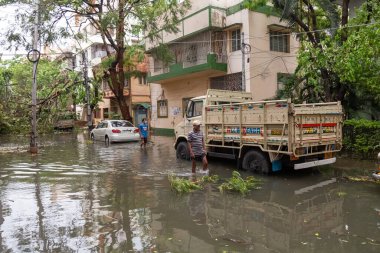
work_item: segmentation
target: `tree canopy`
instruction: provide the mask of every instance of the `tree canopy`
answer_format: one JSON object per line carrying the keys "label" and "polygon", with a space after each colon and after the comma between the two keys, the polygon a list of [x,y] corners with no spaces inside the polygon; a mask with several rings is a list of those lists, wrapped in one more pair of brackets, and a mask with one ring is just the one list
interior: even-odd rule
{"label": "tree canopy", "polygon": [[[31,103],[32,67],[32,63],[24,59],[13,59],[15,60],[1,61],[0,65],[0,133],[5,132],[26,132],[29,127],[30,107]],[[38,123],[41,131],[52,129],[53,123],[61,112],[67,110],[73,101],[73,94],[78,100],[82,96],[84,92],[79,90],[77,84],[83,82],[77,73],[71,71],[63,70],[60,62],[42,59],[39,64],[39,74],[37,78],[38,88],[38,100],[37,104],[38,108]]]}
{"label": "tree canopy", "polygon": [[281,92],[283,96],[292,97],[296,100],[313,102],[330,101],[340,100],[351,117],[357,116],[356,112],[366,110],[368,118],[379,119],[380,99],[379,101],[380,91],[379,75],[380,67],[380,2],[373,0],[367,0],[360,8],[355,10],[353,15],[349,18],[349,0],[344,0],[340,3],[326,0],[246,0],[246,7],[253,9],[271,2],[282,20],[286,21],[300,41],[301,45],[298,54],[298,66],[295,73],[295,77],[289,78],[285,90]]}
{"label": "tree canopy", "polygon": [[[163,32],[177,32],[179,21],[189,7],[189,1],[163,0],[152,1],[148,0],[121,0],[115,1],[93,0],[40,0],[39,16],[41,21],[40,32],[43,46],[59,39],[70,37],[79,41],[88,35],[83,31],[86,26],[94,28],[101,39],[107,54],[108,69],[104,71],[103,77],[108,83],[115,96],[121,110],[123,118],[130,119],[129,106],[125,99],[126,77],[136,74],[135,68],[131,62],[131,58],[138,63],[139,59],[143,59],[141,47],[128,43],[129,38],[135,37],[139,40],[161,41]],[[22,45],[26,48],[30,48],[30,33],[34,20],[35,13],[24,12],[17,16],[20,21],[20,29],[12,30],[6,35],[7,41],[14,45]],[[33,1],[19,0],[0,1],[0,5],[16,3],[31,5]],[[76,21],[78,31],[74,31],[72,23]],[[131,57],[131,53],[141,55]]]}

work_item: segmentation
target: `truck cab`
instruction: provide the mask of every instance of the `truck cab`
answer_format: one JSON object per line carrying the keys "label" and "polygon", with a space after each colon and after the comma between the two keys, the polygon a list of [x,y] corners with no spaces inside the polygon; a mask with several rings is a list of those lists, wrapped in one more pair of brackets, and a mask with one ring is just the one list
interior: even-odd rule
{"label": "truck cab", "polygon": [[189,160],[190,157],[187,145],[187,138],[188,134],[193,128],[193,121],[198,120],[202,122],[201,131],[204,132],[204,120],[205,110],[206,106],[213,105],[222,105],[252,101],[252,94],[248,92],[232,91],[223,90],[209,89],[206,95],[195,97],[188,102],[186,110],[186,114],[183,121],[175,127],[175,131],[176,141],[174,147],[177,152],[177,158],[185,159]]}

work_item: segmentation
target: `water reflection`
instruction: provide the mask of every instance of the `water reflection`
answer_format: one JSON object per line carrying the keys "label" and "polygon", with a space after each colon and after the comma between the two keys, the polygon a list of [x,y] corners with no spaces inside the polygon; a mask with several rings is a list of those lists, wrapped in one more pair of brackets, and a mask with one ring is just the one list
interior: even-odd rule
{"label": "water reflection", "polygon": [[[263,188],[244,197],[232,194],[221,194],[214,185],[209,185],[203,190],[179,197],[171,191],[167,178],[168,173],[184,174],[190,170],[189,162],[176,160],[171,138],[156,138],[153,145],[148,146],[146,150],[141,150],[137,143],[119,144],[106,146],[102,143],[92,144],[82,135],[73,135],[55,136],[45,141],[46,145],[38,156],[19,154],[0,155],[0,252],[218,252],[379,252],[379,232],[380,189],[375,185],[356,184],[333,178],[327,174],[314,174],[282,175],[275,177],[264,177]],[[231,174],[230,164],[210,162],[211,171],[224,177]]]}

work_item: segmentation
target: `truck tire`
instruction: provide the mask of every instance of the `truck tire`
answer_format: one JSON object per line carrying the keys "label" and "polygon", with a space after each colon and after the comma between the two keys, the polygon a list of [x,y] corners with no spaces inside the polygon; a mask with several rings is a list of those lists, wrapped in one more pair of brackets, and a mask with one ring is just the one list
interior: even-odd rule
{"label": "truck tire", "polygon": [[271,171],[270,163],[263,153],[260,151],[252,150],[247,152],[244,156],[242,164],[243,169],[257,173],[265,174],[269,174]]}
{"label": "truck tire", "polygon": [[188,148],[188,144],[186,142],[182,141],[177,145],[176,152],[176,157],[180,159],[189,160],[190,160],[190,154]]}

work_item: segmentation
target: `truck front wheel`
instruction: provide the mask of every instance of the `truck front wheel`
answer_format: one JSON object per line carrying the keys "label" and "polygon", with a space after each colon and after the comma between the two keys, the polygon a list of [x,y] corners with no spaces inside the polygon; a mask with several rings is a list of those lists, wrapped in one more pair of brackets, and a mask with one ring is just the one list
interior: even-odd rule
{"label": "truck front wheel", "polygon": [[242,164],[243,169],[251,171],[257,173],[267,174],[270,173],[271,169],[270,168],[270,164],[268,160],[262,152],[254,150],[252,150],[247,152],[244,156]]}
{"label": "truck front wheel", "polygon": [[176,152],[176,157],[181,159],[188,160],[190,159],[190,155],[187,142],[182,141],[177,145]]}

